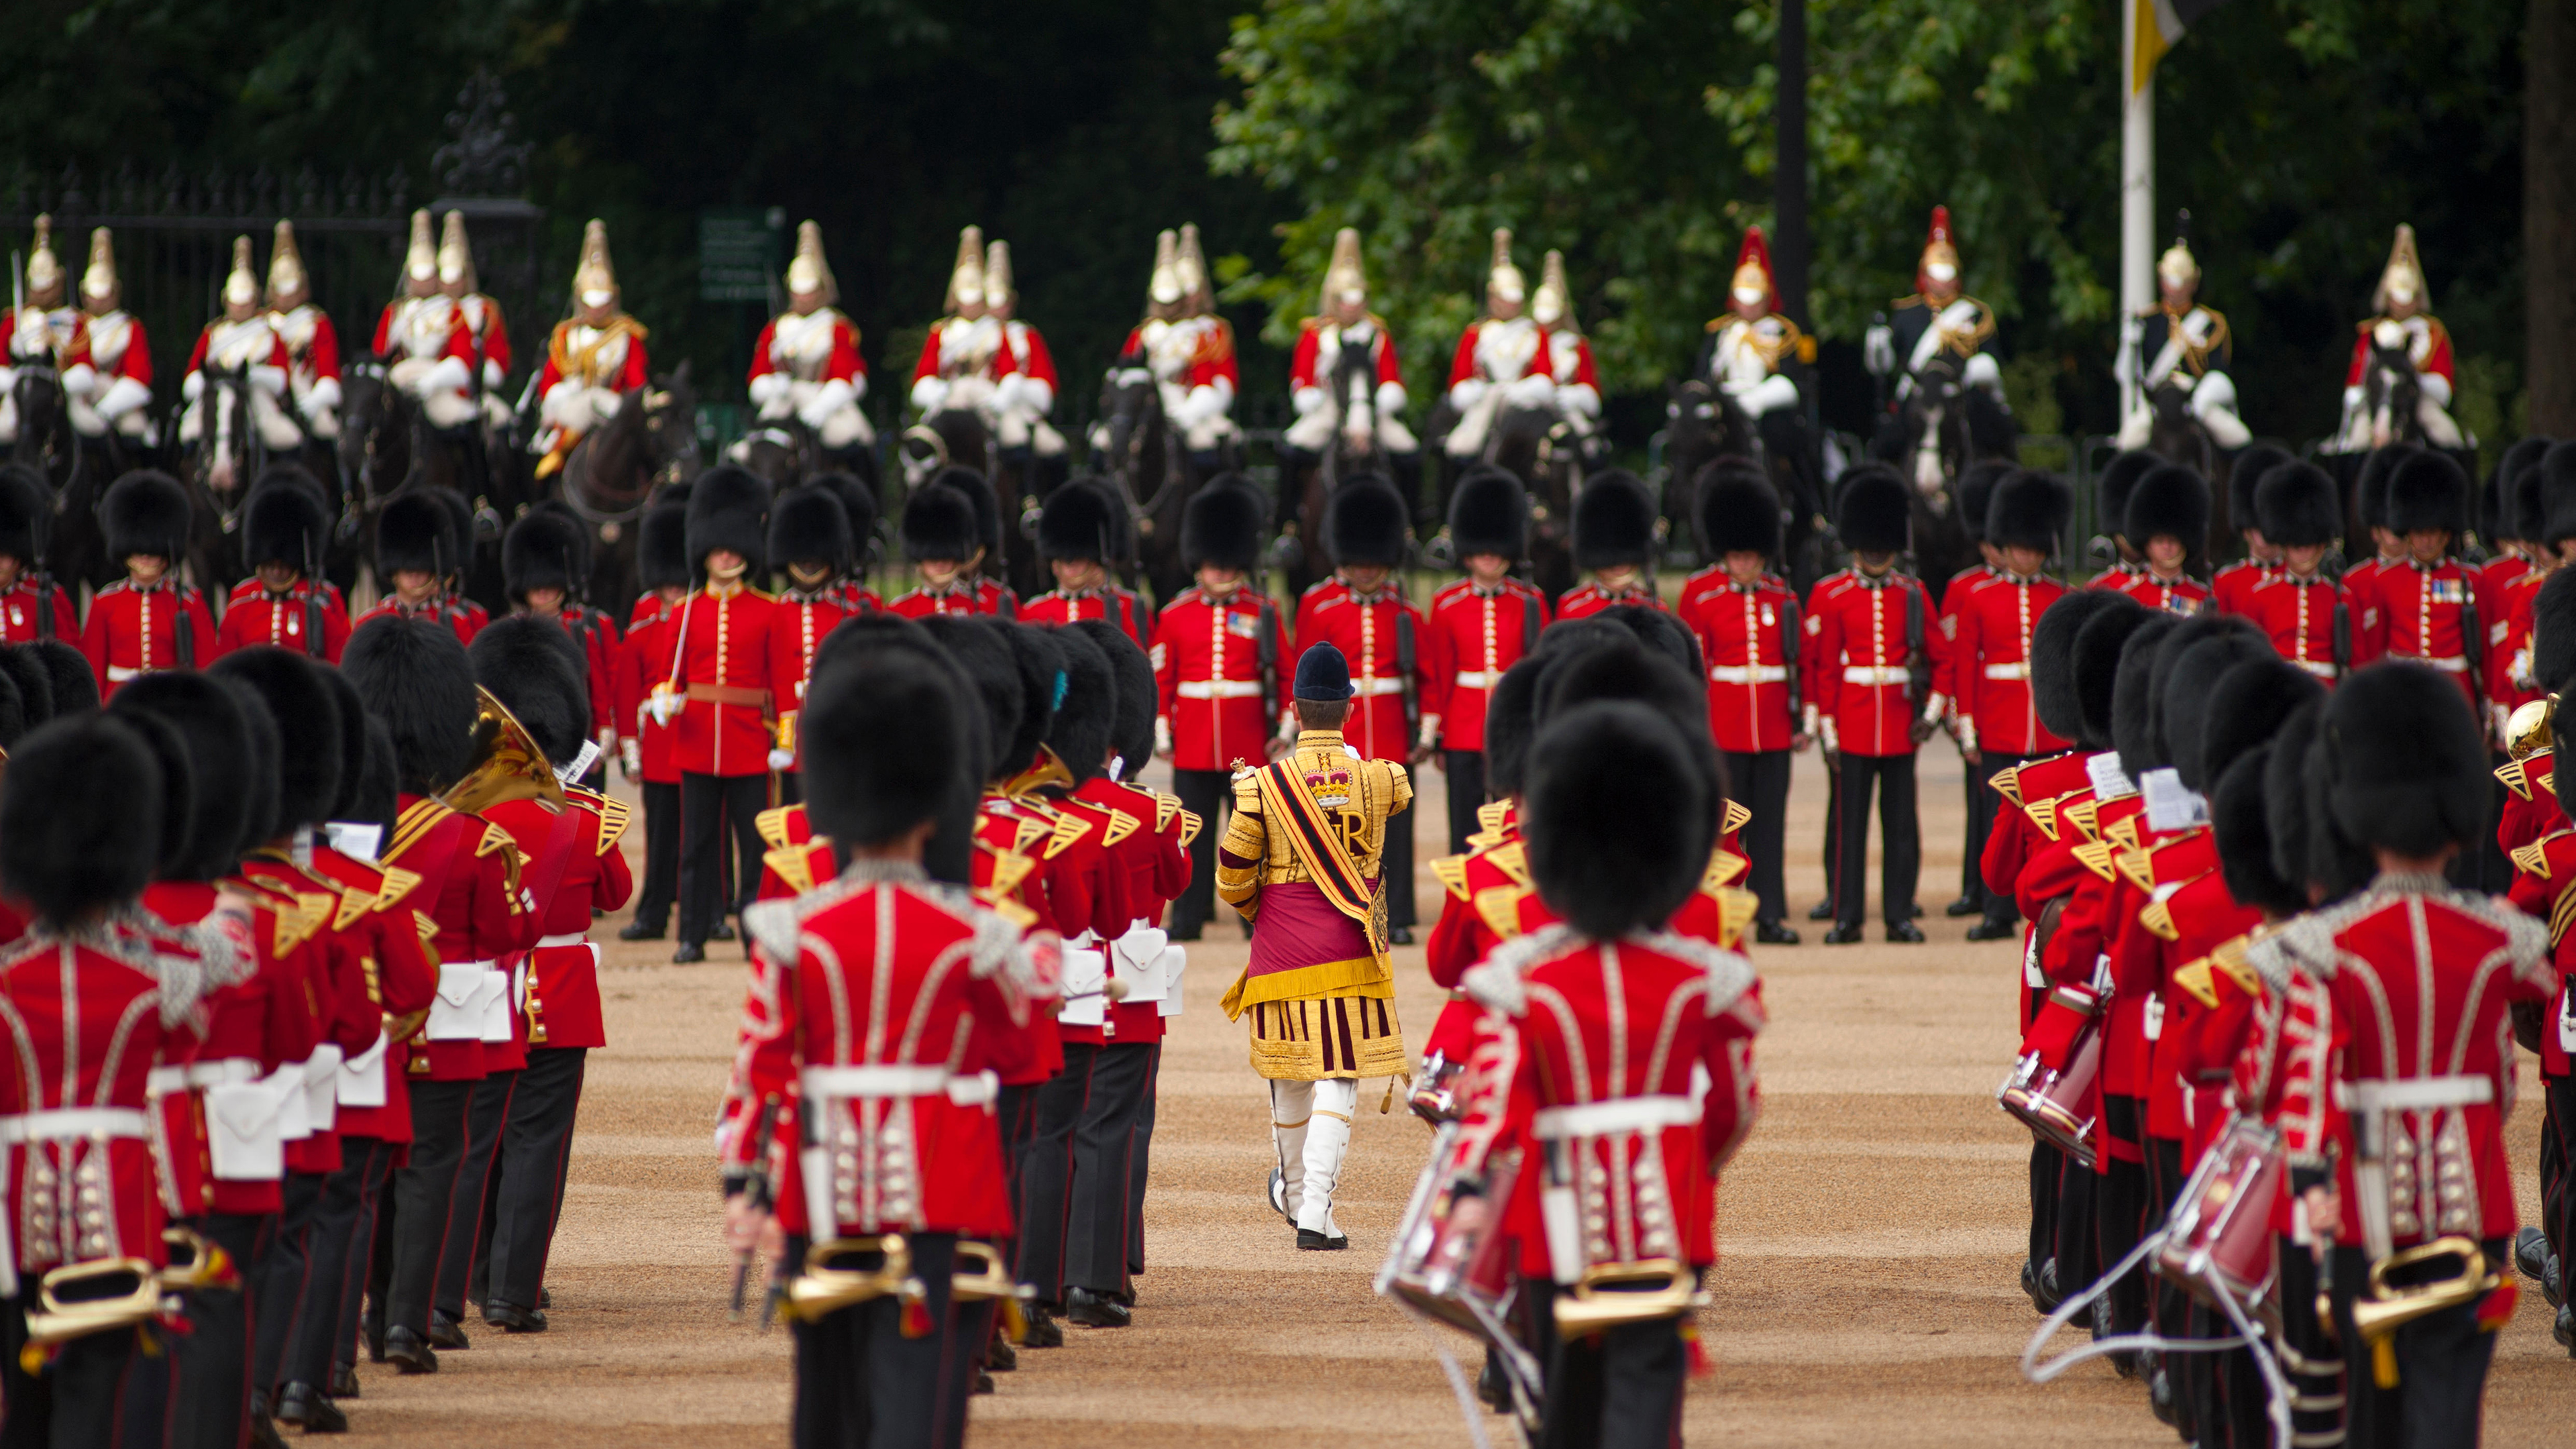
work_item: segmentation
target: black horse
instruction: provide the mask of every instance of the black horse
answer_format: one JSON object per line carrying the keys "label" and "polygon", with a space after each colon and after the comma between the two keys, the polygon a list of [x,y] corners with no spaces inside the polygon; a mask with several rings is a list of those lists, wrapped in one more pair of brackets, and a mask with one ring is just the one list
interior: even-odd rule
{"label": "black horse", "polygon": [[1005,451],[981,411],[972,407],[947,407],[934,412],[905,431],[898,448],[907,493],[922,486],[944,466],[961,466],[981,472],[991,483],[1001,522],[1001,580],[1019,597],[1031,597],[1052,587],[1036,555],[1034,518],[1042,500],[1030,491],[1028,471],[1010,449]]}
{"label": "black horse", "polygon": [[1203,483],[1185,445],[1165,414],[1159,385],[1144,366],[1124,360],[1104,380],[1093,468],[1116,483],[1134,521],[1139,567],[1159,607],[1189,585],[1191,575],[1180,553],[1181,518],[1187,505]]}
{"label": "black horse", "polygon": [[11,392],[18,430],[10,451],[10,462],[28,467],[45,481],[50,503],[48,525],[37,541],[43,564],[57,581],[76,593],[84,582],[97,587],[110,581],[97,507],[109,483],[127,469],[143,465],[139,455],[132,456],[113,432],[98,439],[85,438],[72,426],[69,399],[57,370],[44,364],[17,364]]}
{"label": "black horse", "polygon": [[1813,444],[1802,416],[1789,409],[1776,410],[1756,423],[1725,390],[1697,377],[1673,385],[1668,396],[1664,459],[1668,479],[1663,502],[1669,538],[1694,539],[1697,484],[1709,464],[1728,456],[1750,460],[1769,477],[1783,502],[1787,523],[1783,538],[1783,566],[1794,586],[1802,590],[1822,573],[1827,508]]}
{"label": "black horse", "polygon": [[1328,373],[1325,391],[1334,420],[1331,443],[1292,479],[1283,479],[1283,489],[1293,488],[1296,500],[1295,521],[1282,529],[1272,548],[1272,565],[1283,569],[1292,599],[1334,570],[1326,544],[1325,521],[1331,497],[1345,480],[1368,473],[1393,475],[1387,452],[1379,441],[1376,402],[1377,364],[1369,341],[1345,341]]}
{"label": "black horse", "polygon": [[2361,437],[2344,439],[2346,446],[2373,449],[2396,443],[2425,443],[2429,440],[2420,415],[2423,385],[2410,351],[2409,340],[2401,330],[2392,343],[2374,336],[2363,363],[2363,401],[2358,421]]}
{"label": "black horse", "polygon": [[[192,501],[193,513],[186,563],[189,582],[211,595],[222,596],[247,573],[239,541],[240,514],[253,482],[268,468],[273,454],[257,420],[253,382],[248,368],[228,368],[209,363],[201,370],[202,390],[197,400],[199,432],[182,450],[180,478]],[[278,451],[279,459],[292,459],[300,449],[303,435],[299,424],[297,448]]]}
{"label": "black horse", "polygon": [[1871,452],[1897,469],[1908,482],[1916,564],[1928,585],[1936,591],[1978,558],[1951,490],[1959,475],[1977,461],[2017,457],[2017,428],[2011,415],[1986,388],[1965,382],[1960,362],[1946,353],[1934,357],[1911,376],[1912,384],[1901,404],[1885,417]]}
{"label": "black horse", "polygon": [[686,361],[669,375],[627,392],[615,417],[577,442],[558,478],[558,493],[592,532],[591,573],[583,596],[589,603],[623,619],[639,590],[637,551],[640,519],[658,487],[687,479],[696,473],[696,400]]}

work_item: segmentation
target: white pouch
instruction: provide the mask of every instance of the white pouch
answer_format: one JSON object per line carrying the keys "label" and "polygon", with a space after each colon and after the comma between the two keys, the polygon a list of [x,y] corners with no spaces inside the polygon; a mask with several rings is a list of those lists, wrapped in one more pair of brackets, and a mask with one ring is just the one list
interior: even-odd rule
{"label": "white pouch", "polygon": [[286,1063],[260,1081],[281,1099],[277,1114],[279,1135],[284,1142],[302,1141],[310,1137],[312,1132],[304,1089],[304,1062]]}
{"label": "white pouch", "polygon": [[318,1045],[304,1066],[303,1090],[305,1115],[312,1131],[321,1132],[334,1130],[336,1121],[337,1084],[345,1052],[335,1043],[326,1042]]}
{"label": "white pouch", "polygon": [[432,1041],[461,1041],[482,1039],[482,1019],[478,993],[484,979],[501,980],[487,963],[476,961],[441,964],[437,989],[427,1019],[427,1037]]}
{"label": "white pouch", "polygon": [[1576,1193],[1572,1186],[1547,1184],[1540,1188],[1540,1205],[1552,1276],[1559,1285],[1570,1286],[1580,1281],[1585,1266]]}
{"label": "white pouch", "polygon": [[391,1039],[381,1031],[374,1044],[341,1064],[336,1074],[336,1102],[354,1108],[380,1108],[388,1104],[385,1067]]}
{"label": "white pouch", "polygon": [[2557,1024],[2558,1040],[2562,1049],[2576,1054],[2576,1013],[2576,996],[2576,992],[2562,989]]}
{"label": "white pouch", "polygon": [[503,1044],[512,1041],[513,1033],[510,1006],[513,975],[497,970],[487,970],[483,980],[476,985],[475,1009],[480,1026],[479,1039],[486,1044]]}
{"label": "white pouch", "polygon": [[1167,933],[1157,928],[1141,925],[1133,927],[1113,944],[1111,966],[1113,974],[1128,987],[1123,1003],[1138,1004],[1160,1001],[1167,985],[1161,970],[1163,956],[1169,941]]}
{"label": "white pouch", "polygon": [[1160,1016],[1167,1018],[1181,1015],[1184,1007],[1182,982],[1186,959],[1186,948],[1177,942],[1165,947],[1158,969],[1163,982],[1163,988],[1157,1003]]}
{"label": "white pouch", "polygon": [[1107,956],[1097,947],[1067,947],[1062,954],[1062,989],[1065,1000],[1058,1018],[1059,1025],[1089,1027],[1101,1026],[1106,1019]]}
{"label": "white pouch", "polygon": [[220,1181],[274,1181],[282,1177],[284,1167],[279,1115],[287,1095],[266,1079],[209,1086],[204,1093],[211,1175]]}

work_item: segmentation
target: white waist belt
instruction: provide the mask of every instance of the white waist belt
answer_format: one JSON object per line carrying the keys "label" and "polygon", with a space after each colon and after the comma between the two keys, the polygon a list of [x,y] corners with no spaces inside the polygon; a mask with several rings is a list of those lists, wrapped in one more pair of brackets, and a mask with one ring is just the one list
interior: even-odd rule
{"label": "white waist belt", "polygon": [[2449,656],[2439,657],[2401,654],[2392,654],[2393,658],[2405,659],[2451,673],[2466,673],[2469,661],[2463,656]]}
{"label": "white waist belt", "polygon": [[2339,675],[2339,666],[2331,661],[2324,661],[2301,659],[2293,661],[2298,667],[2318,677],[2331,680]]}
{"label": "white waist belt", "polygon": [[1259,698],[1265,689],[1261,681],[1212,680],[1208,681],[1184,681],[1178,684],[1176,692],[1180,698],[1203,699]]}
{"label": "white waist belt", "polygon": [[586,932],[569,932],[543,936],[536,944],[538,948],[558,948],[583,946],[590,943]]}
{"label": "white waist belt", "polygon": [[1649,1095],[1542,1109],[1535,1114],[1532,1132],[1541,1140],[1550,1141],[1696,1125],[1701,1119],[1700,1103],[1685,1096]]}
{"label": "white waist belt", "polygon": [[1461,671],[1455,674],[1455,686],[1489,691],[1497,687],[1504,671],[1495,670],[1480,671]]}
{"label": "white waist belt", "polygon": [[1843,672],[1844,682],[1866,685],[1890,685],[1910,683],[1910,674],[1907,669],[1897,666],[1847,666]]}
{"label": "white waist belt", "polygon": [[182,1065],[159,1066],[151,1069],[147,1079],[149,1093],[158,1096],[198,1088],[254,1080],[262,1075],[256,1061],[243,1058],[229,1058]]}
{"label": "white waist belt", "polygon": [[21,1144],[42,1141],[103,1137],[108,1138],[140,1138],[147,1135],[147,1115],[137,1108],[90,1108],[45,1109],[0,1118],[0,1144]]}
{"label": "white waist belt", "polygon": [[1787,667],[1778,665],[1756,665],[1752,666],[1713,666],[1708,673],[1713,682],[1740,685],[1751,685],[1774,682],[1784,682],[1788,676]]}
{"label": "white waist belt", "polygon": [[1356,696],[1381,696],[1401,693],[1406,683],[1400,678],[1365,678],[1353,680]]}
{"label": "white waist belt", "polygon": [[2026,661],[2012,663],[1988,664],[1983,667],[1983,677],[1990,680],[2027,680],[2030,676],[2030,664]]}
{"label": "white waist belt", "polygon": [[2337,1102],[2351,1111],[2426,1109],[2489,1103],[2494,1100],[2494,1082],[2483,1074],[2405,1079],[2368,1080],[2337,1084]]}
{"label": "white waist belt", "polygon": [[989,1104],[998,1098],[999,1078],[993,1071],[958,1076],[939,1066],[879,1064],[875,1065],[806,1067],[800,1077],[802,1092],[809,1098],[830,1099],[914,1097],[944,1094],[958,1107]]}

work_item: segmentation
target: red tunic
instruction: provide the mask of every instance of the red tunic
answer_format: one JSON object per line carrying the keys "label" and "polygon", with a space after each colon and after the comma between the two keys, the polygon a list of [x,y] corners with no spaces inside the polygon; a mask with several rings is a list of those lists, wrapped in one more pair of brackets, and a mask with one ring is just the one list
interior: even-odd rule
{"label": "red tunic", "polygon": [[[352,624],[335,591],[326,584],[322,595],[300,580],[282,595],[272,593],[255,578],[234,587],[217,633],[217,653],[224,654],[259,644],[289,649],[336,665],[340,661]],[[308,625],[317,615],[320,626],[318,651]]]}
{"label": "red tunic", "polygon": [[[520,879],[521,857],[508,831],[477,816],[454,812],[435,801],[407,794],[399,797],[401,813],[380,860],[422,876],[415,902],[437,928],[432,944],[441,964],[440,996],[455,1006],[484,973],[502,971],[502,958],[532,947],[542,931],[542,921],[529,907]],[[470,1081],[487,1075],[484,1041],[476,1035],[438,1037],[439,1027],[426,1021],[413,1040],[408,1072],[413,1080]]]}
{"label": "red tunic", "polygon": [[727,593],[710,586],[675,606],[672,627],[681,632],[670,660],[656,659],[650,689],[665,690],[684,699],[676,716],[675,760],[681,772],[732,777],[765,774],[774,737],[770,721],[775,717],[771,645],[777,602],[758,591],[739,586]]}
{"label": "red tunic", "polygon": [[[1292,649],[1282,670],[1293,675],[1294,661],[1317,643],[1333,642],[1345,656],[1356,695],[1342,737],[1366,759],[1402,762],[1408,759],[1413,743],[1407,695],[1410,688],[1414,706],[1429,695],[1431,660],[1422,638],[1428,629],[1420,612],[1391,585],[1364,600],[1336,577],[1311,585],[1299,602]],[[1283,700],[1282,733],[1294,733],[1296,725]]]}
{"label": "red tunic", "polygon": [[543,933],[514,972],[513,1006],[525,1047],[584,1048],[606,1046],[597,971],[597,949],[587,938],[595,909],[604,913],[621,908],[633,890],[630,872],[616,844],[629,818],[626,805],[586,790],[568,789],[566,811],[551,816],[535,801],[508,802],[492,807],[488,818],[510,831],[523,857],[522,878],[531,894],[544,893],[536,905]]}
{"label": "red tunic", "polygon": [[2483,727],[2483,681],[2489,644],[2485,626],[2505,618],[2484,590],[2482,577],[2456,560],[2447,558],[2428,566],[2409,561],[2381,570],[2374,585],[2379,607],[2376,625],[2370,632],[2369,656],[2413,660],[2454,676]]}
{"label": "red tunic", "polygon": [[1596,583],[1587,583],[1568,591],[1558,600],[1556,614],[1559,619],[1580,619],[1626,603],[1668,611],[1660,597],[1652,587],[1641,579],[1634,587],[1613,592]]}
{"label": "red tunic", "polygon": [[777,597],[769,631],[770,675],[782,736],[793,741],[799,757],[796,767],[801,769],[802,740],[794,725],[803,708],[814,655],[821,642],[841,621],[862,611],[835,587],[816,592],[791,587]]}
{"label": "red tunic", "polygon": [[1240,588],[1219,603],[1194,586],[1179,593],[1156,620],[1148,652],[1156,674],[1160,720],[1169,737],[1175,769],[1212,770],[1262,763],[1273,731],[1272,714],[1284,675],[1293,675],[1294,660],[1282,635],[1278,607],[1268,594]]}
{"label": "red tunic", "polygon": [[[364,1013],[382,1023],[427,1010],[437,990],[438,963],[411,895],[421,878],[399,867],[378,867],[318,844],[313,855],[313,870],[342,884],[342,931],[357,941],[365,971]],[[388,1044],[376,1074],[385,1089],[383,1106],[339,1105],[338,1130],[343,1135],[407,1143],[412,1137],[407,1091],[399,1087],[408,1061],[408,1048],[399,1040]]]}
{"label": "red tunic", "polygon": [[195,589],[173,583],[165,576],[164,582],[142,589],[127,579],[112,583],[94,598],[80,643],[107,699],[127,680],[161,670],[204,667],[219,655],[213,624],[202,596]]}
{"label": "red tunic", "polygon": [[466,604],[442,598],[420,606],[407,605],[396,597],[389,596],[351,622],[352,633],[372,619],[385,616],[400,617],[442,624],[455,633],[461,642],[469,644],[483,622],[477,609]]}
{"label": "red tunic", "polygon": [[898,597],[887,606],[890,611],[907,618],[917,619],[937,614],[992,614],[1007,618],[1016,616],[1016,601],[992,582],[960,576],[946,589],[917,588]]}
{"label": "red tunic", "polygon": [[2032,630],[2044,611],[2068,591],[2063,584],[2041,575],[2024,578],[1998,571],[1954,588],[1944,600],[1952,695],[1957,717],[1971,728],[1966,740],[1980,750],[2022,757],[2050,755],[2065,749],[2069,742],[2051,732],[2040,720],[2032,687],[2029,649]]}
{"label": "red tunic", "polygon": [[1425,632],[1429,664],[1419,707],[1425,720],[1438,719],[1440,743],[1449,750],[1482,751],[1484,744],[1484,720],[1490,697],[1504,672],[1532,649],[1550,616],[1543,592],[1526,582],[1508,577],[1491,592],[1466,579],[1452,584],[1434,594]]}
{"label": "red tunic", "polygon": [[1034,624],[1057,625],[1091,619],[1109,619],[1142,648],[1147,647],[1154,634],[1154,622],[1150,608],[1133,592],[1110,584],[1099,589],[1070,594],[1056,589],[1019,603],[1016,616],[1020,621]]}
{"label": "red tunic", "polygon": [[2352,668],[2368,663],[2378,634],[2376,606],[2322,575],[2301,577],[2284,569],[2270,572],[2249,592],[2242,614],[2262,628],[2281,657],[2331,684]]}
{"label": "red tunic", "polygon": [[2243,616],[2248,613],[2250,598],[2257,586],[2279,570],[2280,565],[2263,563],[2250,558],[2233,562],[2217,570],[2212,579],[2212,595],[2217,613]]}
{"label": "red tunic", "polygon": [[1806,672],[1808,706],[1835,723],[1838,748],[1866,758],[1911,754],[1916,748],[1911,731],[1919,701],[1914,679],[1929,670],[1927,639],[1933,607],[1919,580],[1893,571],[1874,580],[1855,567],[1819,581],[1809,595],[1802,665]]}
{"label": "red tunic", "polygon": [[[831,315],[829,343],[825,348],[801,348],[782,343],[778,337],[779,317],[765,324],[756,341],[749,377],[752,381],[780,371],[807,382],[843,381],[855,383],[866,375],[866,367],[859,349],[859,330],[847,318],[836,311]],[[811,355],[817,350],[823,354],[818,366]]]}
{"label": "red tunic", "polygon": [[2151,608],[2182,615],[2199,614],[2211,597],[2210,587],[2186,575],[2177,575],[2170,579],[2160,578],[2144,565],[2122,565],[2097,577],[2087,587],[2107,589],[2126,594]]}
{"label": "red tunic", "polygon": [[52,638],[79,645],[83,637],[79,618],[66,591],[58,585],[52,589],[49,609],[42,606],[36,581],[22,575],[11,588],[0,592],[0,643],[17,644]]}

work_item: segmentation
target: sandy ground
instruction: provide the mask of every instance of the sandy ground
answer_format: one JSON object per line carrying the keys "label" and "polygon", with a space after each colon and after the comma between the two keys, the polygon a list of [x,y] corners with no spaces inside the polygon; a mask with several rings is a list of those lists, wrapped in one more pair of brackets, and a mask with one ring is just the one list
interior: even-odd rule
{"label": "sandy ground", "polygon": [[[1716,1371],[1689,1390],[1688,1437],[1737,1445],[2177,1443],[2148,1413],[2143,1390],[2096,1362],[2045,1388],[2023,1383],[2014,1365],[2037,1320],[2018,1288],[2027,1138],[1992,1102],[2013,1050],[2014,947],[1969,943],[1939,908],[1957,893],[1962,796],[1957,755],[1937,741],[1922,759],[1924,946],[1822,947],[1802,912],[1821,895],[1822,767],[1802,756],[1791,798],[1789,895],[1807,944],[1758,952],[1773,1025],[1759,1045],[1765,1114],[1720,1191],[1720,1263],[1701,1325]],[[1271,1158],[1264,1091],[1246,1064],[1244,1037],[1213,1005],[1244,959],[1231,922],[1191,949],[1187,1008],[1166,1046],[1136,1327],[1121,1332],[1070,1330],[1063,1349],[1023,1352],[1021,1369],[975,1405],[970,1443],[987,1447],[1221,1445],[1276,1431],[1340,1449],[1469,1443],[1435,1351],[1444,1342],[1475,1368],[1465,1339],[1414,1325],[1368,1287],[1422,1160],[1428,1134],[1402,1110],[1377,1116],[1378,1084],[1365,1088],[1339,1212],[1355,1250],[1303,1255],[1260,1197]],[[427,1379],[362,1364],[363,1399],[348,1404],[355,1441],[424,1446],[607,1443],[626,1449],[785,1444],[789,1336],[726,1323],[728,1286],[710,1134],[741,995],[737,947],[695,968],[668,965],[668,946],[618,944],[604,921],[609,1049],[593,1053],[550,1286],[553,1330],[517,1338],[469,1324],[475,1343]],[[2546,1305],[2532,1292],[2504,1337],[2488,1394],[2490,1444],[2566,1444],[2565,1398],[2576,1369],[2550,1340]],[[1401,1014],[1418,1041],[1438,1009],[1416,949],[1397,950]],[[1446,849],[1442,775],[1426,768],[1414,814],[1421,862]],[[2511,1138],[2528,1205],[2538,1123],[2536,1083],[2527,1079]],[[1440,892],[1425,868],[1415,886],[1427,913]]]}

